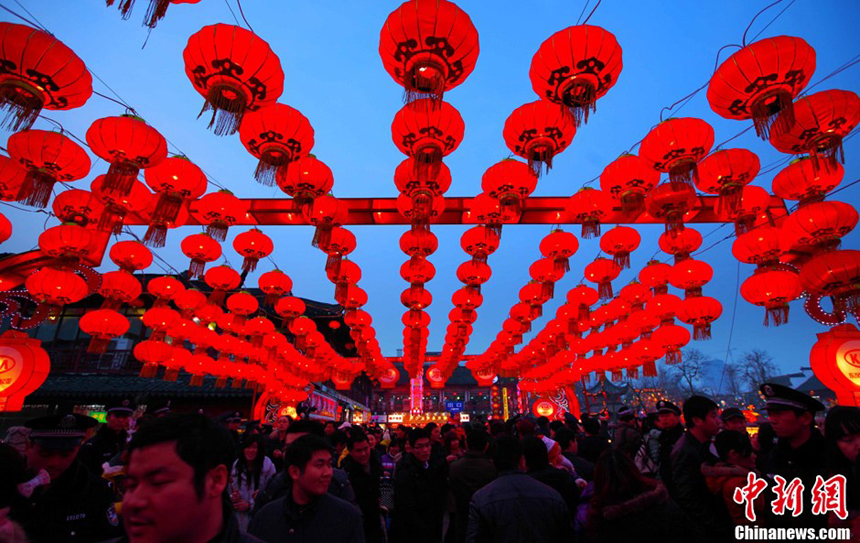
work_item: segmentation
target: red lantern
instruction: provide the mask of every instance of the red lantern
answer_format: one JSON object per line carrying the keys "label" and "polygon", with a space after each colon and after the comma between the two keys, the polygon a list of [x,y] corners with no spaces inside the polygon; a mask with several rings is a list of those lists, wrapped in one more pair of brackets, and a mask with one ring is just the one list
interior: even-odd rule
{"label": "red lantern", "polygon": [[314,144],[314,131],[308,119],[297,110],[287,105],[278,103],[271,106],[249,113],[244,117],[239,130],[240,140],[250,154],[259,160],[254,175],[256,180],[265,186],[275,186],[276,171],[280,168],[287,168],[292,163],[309,154]]}
{"label": "red lantern", "polygon": [[78,302],[89,294],[89,289],[85,280],[73,272],[48,267],[44,267],[27,277],[25,281],[25,287],[34,300],[38,303],[47,305],[51,316],[58,316],[64,305]]}
{"label": "red lantern", "polygon": [[603,171],[600,177],[600,187],[603,192],[610,195],[614,199],[620,201],[622,210],[626,213],[638,213],[644,210],[645,195],[659,183],[660,173],[656,171],[645,161],[636,155],[624,154],[607,166]]}
{"label": "red lantern", "polygon": [[89,247],[92,240],[92,234],[84,228],[73,223],[69,223],[49,228],[40,235],[38,240],[39,248],[43,253],[53,258],[59,259],[61,265],[77,262],[90,252]]}
{"label": "red lantern", "polygon": [[431,213],[435,197],[439,197],[449,188],[452,181],[450,170],[441,161],[432,168],[422,167],[416,159],[408,158],[399,164],[395,171],[394,178],[395,185],[402,194],[412,199],[412,208],[417,213],[427,215]]}
{"label": "red lantern", "polygon": [[529,317],[530,321],[542,316],[542,306],[550,297],[543,284],[533,281],[531,281],[519,290],[519,298],[522,303],[527,304],[530,308],[531,313]]}
{"label": "red lantern", "polygon": [[175,295],[173,300],[177,308],[180,309],[182,318],[187,319],[191,318],[197,310],[202,308],[207,302],[206,297],[203,293],[196,289],[188,289]]}
{"label": "red lantern", "polygon": [[400,240],[400,246],[402,251],[406,254],[412,257],[427,257],[435,252],[438,246],[438,241],[435,235],[428,230],[418,229],[420,230],[409,230],[405,231]]}
{"label": "red lantern", "polygon": [[641,237],[637,231],[633,228],[622,226],[617,226],[603,234],[600,240],[600,247],[602,251],[613,256],[614,263],[624,269],[630,268],[630,253],[637,249],[641,241]]}
{"label": "red lantern", "polygon": [[590,287],[583,285],[579,285],[569,291],[566,297],[568,303],[578,308],[578,319],[583,321],[589,319],[590,315],[590,307],[598,302],[600,298],[598,291]]}
{"label": "red lantern", "polygon": [[652,333],[650,340],[653,343],[660,349],[665,351],[665,359],[667,364],[672,365],[682,363],[682,358],[681,349],[689,343],[690,339],[690,333],[685,328],[675,325],[666,325],[660,327]]}
{"label": "red lantern", "polygon": [[532,87],[541,99],[567,107],[573,115],[577,126],[588,120],[588,113],[596,110],[596,101],[606,93],[616,83],[622,68],[622,50],[613,34],[600,27],[583,24],[569,27],[554,34],[542,43],[532,60],[529,72]]}
{"label": "red lantern", "polygon": [[207,302],[197,308],[194,312],[194,316],[197,317],[200,322],[206,325],[219,321],[224,316],[224,311],[218,306]]}
{"label": "red lantern", "polygon": [[352,253],[356,247],[356,240],[354,235],[347,229],[338,227],[334,227],[331,231],[330,238],[324,250],[328,256],[325,267],[326,271],[338,269],[341,261],[344,257]]}
{"label": "red lantern", "polygon": [[157,374],[159,365],[164,365],[168,363],[173,355],[173,347],[163,342],[149,339],[141,342],[134,347],[133,354],[135,358],[144,364],[140,372],[139,377],[144,378],[154,378]]}
{"label": "red lantern", "polygon": [[772,318],[774,327],[788,322],[789,302],[800,296],[802,290],[801,283],[797,274],[787,271],[758,268],[752,276],[745,280],[741,286],[740,293],[746,301],[755,305],[765,307],[766,311],[764,325],[770,326]]}
{"label": "red lantern", "polygon": [[690,185],[679,183],[666,183],[656,186],[646,197],[646,207],[649,214],[654,218],[664,220],[667,233],[672,236],[677,235],[684,229],[684,215],[693,209],[698,203],[698,198],[695,189]]}
{"label": "red lantern", "polygon": [[347,309],[357,309],[365,305],[368,299],[366,292],[356,285],[349,285],[340,297],[336,298],[336,301],[342,306]]}
{"label": "red lantern", "polygon": [[306,221],[310,224],[316,227],[312,244],[314,247],[318,247],[325,251],[330,241],[331,233],[332,228],[346,222],[348,218],[348,209],[345,204],[333,196],[329,195],[324,195],[315,198],[311,204],[303,208],[302,213]]}
{"label": "red lantern", "polygon": [[838,162],[844,162],[842,147],[843,138],[849,134],[860,121],[860,99],[854,92],[838,90],[828,90],[806,96],[796,101],[793,108],[794,121],[790,129],[780,134],[774,133],[770,134],[770,142],[780,152],[791,154],[799,154],[806,153],[811,155],[814,169],[821,167],[820,156],[824,156],[824,163],[832,167]]}
{"label": "red lantern", "polygon": [[646,311],[654,318],[659,321],[661,326],[670,325],[674,322],[675,315],[679,310],[683,302],[679,297],[671,294],[655,294],[651,299],[646,302]]}
{"label": "red lantern", "polygon": [[761,267],[771,266],[777,263],[784,252],[781,246],[782,230],[769,226],[760,226],[748,232],[742,234],[733,242],[732,251],[734,257],[741,262],[755,264]]}
{"label": "red lantern", "polygon": [[121,241],[114,244],[109,251],[109,256],[113,263],[125,271],[132,272],[142,270],[150,266],[153,259],[151,251],[142,244],[136,241]]}
{"label": "red lantern", "polygon": [[645,136],[640,145],[639,156],[649,162],[655,171],[668,173],[672,185],[683,184],[692,185],[697,179],[697,163],[709,153],[714,141],[714,130],[707,122],[697,118],[672,118],[662,122]]}
{"label": "red lantern", "polygon": [[50,110],[70,110],[84,105],[92,94],[92,77],[81,59],[69,48],[53,36],[25,25],[3,22],[0,26],[0,59],[4,67],[0,80],[0,108],[7,110],[1,127],[15,131],[29,129],[43,108]]}
{"label": "red lantern", "polygon": [[576,126],[573,117],[567,112],[544,101],[540,100],[519,107],[506,119],[503,131],[503,137],[509,149],[517,155],[527,159],[529,165],[536,174],[540,174],[542,166],[546,166],[547,171],[551,169],[553,157],[565,150],[571,142],[576,132]]}
{"label": "red lantern", "polygon": [[445,198],[440,195],[431,198],[429,205],[424,197],[428,196],[420,191],[413,193],[413,199],[402,194],[396,198],[396,206],[399,213],[405,218],[409,220],[412,226],[412,230],[425,230],[429,229],[429,224],[441,215],[445,210]]}
{"label": "red lantern", "polygon": [[8,330],[0,336],[0,354],[3,358],[4,379],[0,386],[0,412],[22,411],[25,397],[40,387],[46,379],[50,370],[50,360],[45,350],[40,347],[41,341],[37,339],[31,339],[23,332],[16,330]]}
{"label": "red lantern", "polygon": [[691,253],[699,249],[703,241],[701,234],[697,230],[690,228],[686,228],[679,232],[674,236],[664,232],[659,238],[658,243],[662,251],[673,256],[676,264],[689,258]]}
{"label": "red lantern", "polygon": [[335,284],[335,298],[340,297],[345,289],[351,284],[357,284],[360,280],[362,275],[360,267],[355,262],[348,260],[342,260],[338,267],[333,267],[327,270],[327,276],[330,281]]}
{"label": "red lantern", "polygon": [[783,223],[781,229],[782,248],[787,251],[796,246],[813,246],[815,251],[825,251],[838,249],[842,238],[854,229],[860,217],[852,205],[837,201],[825,201],[812,203],[799,208],[788,216]]}
{"label": "red lantern", "polygon": [[167,231],[182,226],[187,223],[190,217],[187,205],[183,205],[179,208],[179,212],[175,220],[169,220],[160,218],[154,215],[156,200],[151,199],[150,204],[140,215],[142,220],[151,224],[143,238],[143,243],[149,246],[158,248],[163,247],[166,241]]}
{"label": "red lantern", "polygon": [[811,293],[822,296],[829,296],[833,299],[834,312],[847,311],[853,313],[856,319],[860,313],[860,251],[854,250],[842,250],[821,254],[813,258],[803,266],[800,276],[800,281],[804,288]]}
{"label": "red lantern", "polygon": [[479,52],[478,34],[468,15],[453,3],[446,0],[409,0],[392,12],[388,17],[380,33],[379,53],[385,69],[397,83],[404,87],[406,101],[410,101],[419,96],[427,94],[440,101],[444,93],[462,83],[474,69]]}
{"label": "red lantern", "polygon": [[611,260],[604,258],[597,258],[592,262],[585,266],[585,279],[598,285],[599,299],[604,300],[612,298],[613,296],[611,281],[618,277],[622,268]]}
{"label": "red lantern", "polygon": [[292,291],[293,284],[291,278],[285,273],[278,269],[261,274],[258,280],[258,287],[267,295],[264,299],[263,305],[267,307],[273,306],[281,296],[285,295]]}
{"label": "red lantern", "polygon": [[728,149],[717,151],[703,159],[698,165],[698,179],[695,185],[703,192],[719,195],[717,210],[718,214],[722,213],[723,209],[730,211],[737,208],[744,186],[750,183],[757,175],[760,169],[760,162],[757,155],[745,149]]}
{"label": "red lantern", "polygon": [[215,261],[222,256],[222,250],[220,244],[213,239],[206,233],[188,235],[181,243],[181,250],[191,261],[189,272],[189,278],[203,278],[206,263]]}
{"label": "red lantern", "polygon": [[205,103],[198,117],[208,110],[213,111],[208,127],[213,128],[216,135],[231,135],[237,131],[246,113],[274,104],[283,92],[284,76],[279,59],[266,42],[250,31],[237,26],[223,24],[207,25],[190,37],[183,53],[186,74],[197,92],[205,98]]}
{"label": "red lantern", "polygon": [[147,125],[141,118],[130,115],[124,115],[117,117],[109,117],[98,119],[91,125],[86,134],[86,140],[92,152],[111,165],[100,188],[104,191],[113,191],[122,196],[129,194],[140,170],[155,166],[166,158],[167,154],[166,140],[158,131]]}
{"label": "red lantern", "polygon": [[11,237],[13,229],[10,221],[4,215],[0,214],[0,243],[7,241]]}
{"label": "red lantern", "polygon": [[653,289],[654,294],[665,294],[668,290],[669,277],[672,271],[672,266],[652,259],[639,273],[638,278],[640,282]]}
{"label": "red lantern", "polygon": [[711,338],[711,323],[718,319],[722,313],[722,306],[720,302],[713,298],[705,296],[698,296],[700,297],[689,298],[685,300],[678,309],[677,316],[680,320],[694,326],[693,340],[706,340]]}
{"label": "red lantern", "polygon": [[177,295],[185,291],[185,288],[179,280],[171,276],[160,276],[150,279],[147,285],[147,292],[156,298],[153,307],[158,307],[167,305]]}
{"label": "red lantern", "polygon": [[99,354],[104,354],[112,338],[122,336],[129,330],[130,324],[127,318],[115,310],[109,309],[101,309],[83,314],[79,321],[79,325],[80,329],[91,336],[87,351],[88,353]]}
{"label": "red lantern", "polygon": [[492,274],[492,270],[488,264],[477,262],[468,261],[461,264],[457,270],[457,278],[466,285],[475,288],[480,292],[480,286],[491,278]]}
{"label": "red lantern", "polygon": [[259,305],[255,297],[247,292],[243,291],[232,295],[227,298],[226,303],[228,310],[234,314],[235,325],[243,326],[248,316],[254,313],[259,309]]}
{"label": "red lantern", "polygon": [[523,202],[535,189],[537,182],[537,176],[526,164],[512,159],[505,159],[486,170],[482,177],[482,192],[498,200],[503,213],[511,212],[520,215]]}
{"label": "red lantern", "polygon": [[[619,294],[619,298],[616,298],[626,302],[636,311],[643,309],[645,304],[653,295],[649,287],[637,281],[633,281],[622,288]],[[626,312],[623,316],[627,316]]]}
{"label": "red lantern", "polygon": [[52,203],[52,209],[54,213],[62,222],[66,223],[71,222],[83,227],[91,227],[97,225],[100,217],[104,210],[104,206],[99,201],[94,194],[85,190],[71,189],[62,192],[57,195]]}
{"label": "red lantern", "polygon": [[294,199],[298,205],[303,206],[312,200],[329,192],[333,186],[334,180],[330,168],[312,154],[299,159],[287,168],[279,168],[276,173],[276,181],[280,189]]}
{"label": "red lantern", "polygon": [[401,303],[410,310],[421,310],[431,305],[432,303],[432,297],[431,293],[422,287],[413,286],[404,290],[401,295]]}
{"label": "red lantern", "polygon": [[[201,169],[184,156],[176,156],[163,160],[157,165],[143,171],[146,183],[159,197],[152,215],[153,221],[158,223],[169,222],[175,222],[183,205],[187,201],[199,198],[205,193],[208,183],[205,175]],[[147,237],[154,235],[147,232]]]}
{"label": "red lantern", "polygon": [[7,150],[10,156],[21,164],[27,172],[20,190],[20,200],[27,205],[42,208],[46,207],[51,195],[55,183],[63,181],[67,182],[81,179],[89,173],[91,162],[85,150],[71,139],[60,133],[41,130],[29,130],[12,134],[7,140]]}
{"label": "red lantern", "polygon": [[554,259],[556,268],[564,272],[569,271],[569,258],[575,254],[579,245],[577,238],[572,234],[559,229],[556,229],[542,239],[539,246],[540,253],[545,257]]}
{"label": "red lantern", "polygon": [[482,193],[472,199],[471,207],[468,213],[469,218],[476,222],[487,226],[494,230],[495,234],[501,235],[501,225],[505,223],[516,223],[520,219],[520,214],[511,209],[503,211],[499,201],[486,194]]}
{"label": "red lantern", "polygon": [[456,291],[452,296],[452,301],[453,305],[460,309],[466,316],[474,314],[474,310],[481,306],[483,302],[483,296],[476,289],[468,287],[462,287]]}
{"label": "red lantern", "polygon": [[246,215],[247,210],[243,202],[226,189],[222,189],[217,192],[205,195],[197,201],[196,211],[201,223],[207,225],[206,232],[217,241],[224,241],[229,227],[235,224]]}
{"label": "red lantern", "polygon": [[459,112],[448,103],[425,98],[416,100],[405,105],[395,116],[391,127],[393,140],[399,151],[423,164],[436,164],[458,147],[463,137],[465,126]]}
{"label": "red lantern", "polygon": [[254,271],[259,260],[268,256],[273,252],[273,245],[272,240],[258,229],[253,229],[236,236],[233,241],[234,250],[241,256],[245,256],[242,267],[243,271]]}
{"label": "red lantern", "polygon": [[114,190],[102,190],[105,175],[95,177],[90,186],[92,193],[104,207],[98,223],[98,229],[116,234],[122,233],[124,219],[128,213],[136,213],[140,215],[151,203],[152,195],[144,184],[135,180],[128,194],[122,195]]}
{"label": "red lantern", "polygon": [[241,283],[241,279],[238,273],[228,266],[223,265],[212,268],[205,272],[204,279],[207,285],[213,289],[209,296],[209,303],[217,306],[221,306],[226,296],[227,291],[236,289]]}
{"label": "red lantern", "polygon": [[101,307],[104,309],[117,309],[124,304],[136,299],[141,295],[142,289],[140,282],[128,271],[121,270],[103,273],[101,277],[101,284],[96,292],[105,298]]}
{"label": "red lantern", "polygon": [[435,276],[436,271],[432,263],[422,258],[414,258],[401,264],[400,273],[402,278],[406,281],[413,285],[421,285],[432,280]]}
{"label": "red lantern", "polygon": [[748,185],[744,187],[741,196],[741,200],[737,208],[731,211],[726,210],[719,216],[722,220],[733,221],[735,224],[735,230],[737,236],[752,229],[761,218],[771,222],[773,221],[768,214],[768,209],[770,202],[770,196],[765,189],[757,186]]}
{"label": "red lantern", "polygon": [[542,284],[543,288],[543,294],[548,298],[554,297],[554,284],[564,276],[565,271],[557,266],[554,259],[550,258],[542,258],[535,261],[529,268],[529,273],[532,279]]}
{"label": "red lantern", "polygon": [[840,184],[844,176],[844,168],[839,164],[826,164],[822,167],[816,169],[812,160],[807,157],[803,157],[792,161],[790,165],[779,172],[772,181],[772,189],[774,194],[784,199],[799,200],[801,206],[820,199]]}
{"label": "red lantern", "polygon": [[0,198],[4,201],[16,201],[18,198],[27,175],[27,171],[21,166],[19,162],[11,158],[4,156],[0,156]]}
{"label": "red lantern", "polygon": [[672,271],[669,276],[670,283],[676,288],[685,290],[685,298],[701,296],[702,287],[710,281],[713,277],[713,268],[705,262],[693,259],[687,259],[677,263],[672,267]]}
{"label": "red lantern", "polygon": [[284,319],[293,319],[303,314],[306,309],[305,303],[301,299],[290,296],[284,296],[277,301],[275,305],[275,312]]}
{"label": "red lantern", "polygon": [[583,187],[568,200],[566,207],[570,222],[582,223],[581,238],[588,239],[600,236],[600,221],[613,210],[612,199],[605,192],[587,187]]}
{"label": "red lantern", "polygon": [[707,98],[712,110],[724,118],[740,120],[752,118],[757,134],[766,140],[770,132],[781,133],[791,128],[794,123],[792,101],[808,83],[816,67],[816,57],[814,49],[800,37],[778,36],[761,40],[744,47],[723,62],[712,77],[708,87]]}
{"label": "red lantern", "polygon": [[489,255],[496,251],[499,245],[500,240],[498,235],[493,229],[483,226],[475,226],[464,232],[461,238],[460,243],[463,250],[472,257],[473,262],[480,263],[485,263]]}

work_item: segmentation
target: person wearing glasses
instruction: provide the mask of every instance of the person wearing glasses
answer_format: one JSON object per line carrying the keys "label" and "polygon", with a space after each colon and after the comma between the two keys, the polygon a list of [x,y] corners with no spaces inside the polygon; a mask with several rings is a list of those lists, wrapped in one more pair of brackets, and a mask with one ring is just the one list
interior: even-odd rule
{"label": "person wearing glasses", "polygon": [[392,521],[391,543],[438,543],[442,541],[442,529],[447,493],[447,462],[431,463],[432,443],[428,432],[421,428],[412,430],[408,437],[411,452],[404,455],[395,472],[394,497],[394,509]]}

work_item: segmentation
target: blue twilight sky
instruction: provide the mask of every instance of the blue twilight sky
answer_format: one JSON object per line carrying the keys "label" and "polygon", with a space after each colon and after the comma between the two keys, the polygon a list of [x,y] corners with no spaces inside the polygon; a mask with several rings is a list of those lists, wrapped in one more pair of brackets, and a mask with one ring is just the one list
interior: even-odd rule
{"label": "blue twilight sky", "polygon": [[[336,197],[396,196],[392,173],[403,158],[390,139],[390,122],[401,105],[402,89],[384,71],[378,53],[379,30],[388,15],[400,1],[345,1],[245,0],[242,6],[249,23],[280,57],[285,74],[285,90],[280,100],[304,112],[316,130],[314,153],[334,170]],[[617,84],[598,104],[598,109],[538,185],[536,196],[570,196],[658,123],[660,110],[702,85],[711,75],[718,48],[739,41],[753,16],[771,1],[727,0],[705,2],[604,0],[589,21],[614,33],[623,49],[624,67]],[[147,34],[141,24],[148,1],[139,0],[130,20],[124,22],[116,8],[106,8],[103,0],[18,0],[40,22],[75,51],[100,78],[218,182],[242,197],[276,197],[281,192],[258,185],[251,175],[256,164],[237,137],[216,137],[197,116],[203,101],[186,78],[181,55],[189,36],[206,24],[235,23],[227,4],[238,14],[236,0],[204,0],[196,5],[172,5],[142,50]],[[472,196],[478,194],[483,170],[509,154],[501,135],[504,120],[514,108],[536,99],[528,78],[530,60],[542,41],[558,30],[576,24],[586,0],[488,1],[462,0],[458,3],[471,17],[480,35],[481,52],[475,70],[461,86],[446,94],[446,99],[460,111],[467,127],[463,144],[445,160],[454,178],[448,196]],[[747,41],[784,34],[802,37],[817,50],[817,68],[812,85],[860,53],[856,29],[860,19],[860,4],[851,0],[785,0],[756,19]],[[394,355],[402,342],[400,291],[407,286],[398,273],[404,258],[397,243],[406,226],[352,227],[359,244],[353,258],[362,268],[368,305],[384,355]],[[538,243],[550,226],[507,226],[500,249],[489,259],[493,271],[467,353],[482,353],[497,334],[519,290],[529,280],[528,267],[539,256]],[[790,324],[776,328],[763,328],[763,310],[738,299],[731,346],[736,356],[751,348],[767,349],[786,372],[808,364],[808,353],[822,327],[806,316],[799,301],[792,304]],[[274,260],[292,277],[296,296],[333,302],[333,286],[324,278],[324,254],[311,247],[312,227],[265,227],[275,242]],[[465,226],[433,226],[441,247],[431,258],[437,269],[437,278],[427,285],[434,297],[429,351],[442,347],[451,294],[460,286],[454,270],[466,257],[458,243]],[[739,268],[732,256],[730,238],[700,256],[717,270],[704,292],[724,303],[724,316],[713,326],[713,340],[696,345],[707,354],[722,359],[727,353]],[[120,106],[94,95],[82,109],[47,114],[81,139],[94,119],[124,113]],[[1,249],[16,252],[34,248],[45,217],[1,206],[16,228],[14,236]],[[557,298],[546,304],[544,313],[551,318],[568,290],[580,281],[583,267],[599,253],[598,239],[582,240],[568,275],[556,286]],[[711,112],[703,90],[686,105],[680,115],[702,117],[714,127],[719,143],[748,127],[748,123],[725,120]],[[641,227],[643,243],[615,284],[617,289],[629,281],[655,252],[662,225]],[[731,143],[758,153],[764,171],[786,158],[749,131]],[[188,265],[178,244],[195,227],[170,231],[166,247],[156,252],[181,271]],[[854,66],[814,88],[860,91],[860,66]],[[860,178],[860,141],[851,138],[845,145],[845,184]],[[706,247],[731,234],[731,226],[701,225]],[[107,164],[94,158],[91,175],[75,185],[87,189],[91,178],[106,171]],[[229,242],[243,229],[233,228],[223,249],[233,266],[240,263]],[[838,200],[860,202],[860,184],[840,192]],[[778,169],[762,175],[753,183],[768,188]],[[844,248],[858,248],[858,232],[845,237]],[[23,14],[17,0],[2,0],[0,5]],[[752,274],[752,266],[740,265],[739,281]],[[104,84],[94,81],[95,91],[111,94]],[[51,129],[49,122],[38,120],[35,128]],[[0,19],[20,22],[4,10]],[[257,274],[272,268],[264,263]],[[539,330],[547,318],[535,322]]]}

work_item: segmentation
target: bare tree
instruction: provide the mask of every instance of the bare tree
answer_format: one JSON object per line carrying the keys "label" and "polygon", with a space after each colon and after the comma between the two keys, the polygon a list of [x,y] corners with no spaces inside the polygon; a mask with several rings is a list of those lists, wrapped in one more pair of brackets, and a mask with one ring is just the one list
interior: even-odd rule
{"label": "bare tree", "polygon": [[749,387],[749,390],[757,390],[762,383],[766,382],[772,377],[777,374],[777,368],[773,361],[772,357],[766,351],[759,349],[754,349],[743,354],[737,364],[738,378]]}
{"label": "bare tree", "polygon": [[680,381],[681,386],[685,394],[688,392],[691,396],[695,394],[710,367],[714,364],[713,360],[697,349],[693,348],[688,348],[683,351],[682,362],[671,367],[671,371]]}
{"label": "bare tree", "polygon": [[744,384],[739,365],[735,363],[727,363],[725,365],[722,376],[722,383],[721,390],[727,390],[731,396],[740,396],[744,393],[743,384]]}

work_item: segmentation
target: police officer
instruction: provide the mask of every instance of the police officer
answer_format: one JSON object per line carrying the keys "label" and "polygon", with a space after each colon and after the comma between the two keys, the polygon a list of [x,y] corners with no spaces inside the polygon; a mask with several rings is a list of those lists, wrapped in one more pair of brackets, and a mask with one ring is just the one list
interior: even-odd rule
{"label": "police officer", "polygon": [[135,406],[129,398],[107,404],[106,424],[102,425],[93,437],[86,441],[80,448],[79,459],[90,471],[99,476],[103,473],[103,463],[109,463],[114,457],[118,457],[126,448],[128,441],[128,430],[131,416],[135,410]]}
{"label": "police officer", "polygon": [[779,384],[767,383],[760,386],[760,391],[765,398],[769,421],[778,439],[776,444],[763,464],[765,474],[770,480],[770,489],[774,488],[774,476],[779,475],[789,483],[799,477],[803,484],[803,513],[795,518],[788,509],[783,515],[772,514],[771,507],[765,508],[769,515],[766,522],[769,527],[814,527],[819,528],[827,526],[827,515],[812,515],[811,491],[818,475],[827,477],[823,452],[825,448],[824,438],[816,427],[814,421],[815,413],[824,410],[823,403],[803,393]]}
{"label": "police officer", "polygon": [[27,451],[28,482],[18,485],[19,500],[13,503],[10,517],[24,527],[32,543],[87,543],[115,536],[120,533],[119,522],[114,505],[113,494],[105,481],[94,475],[77,460],[76,456],[87,431],[99,423],[93,418],[76,414],[58,414],[30,420],[24,425],[31,429]]}
{"label": "police officer", "polygon": [[683,435],[685,430],[680,421],[681,409],[671,402],[667,400],[661,400],[656,403],[657,413],[657,425],[660,430],[660,434],[658,438],[659,446],[659,477],[668,487],[671,483],[671,453],[674,446]]}

